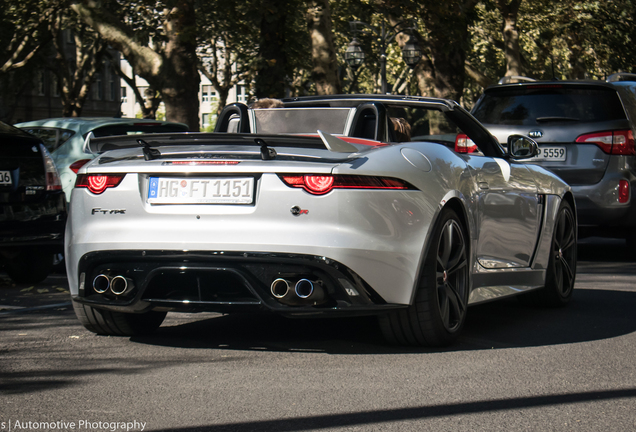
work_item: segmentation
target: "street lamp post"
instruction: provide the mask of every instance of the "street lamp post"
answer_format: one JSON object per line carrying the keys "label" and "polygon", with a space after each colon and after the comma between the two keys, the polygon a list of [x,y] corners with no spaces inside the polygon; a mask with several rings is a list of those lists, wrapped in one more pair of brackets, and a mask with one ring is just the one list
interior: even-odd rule
{"label": "street lamp post", "polygon": [[[386,63],[387,59],[386,52],[386,46],[392,42],[397,35],[405,31],[412,32],[414,26],[410,26],[402,30],[396,30],[403,22],[397,24],[390,29],[390,33],[386,33],[385,22],[383,19],[380,29],[373,27],[366,23],[359,21],[350,21],[350,28],[353,33],[353,38],[346,50],[344,55],[346,63],[355,71],[364,61],[365,55],[357,38],[357,33],[363,31],[360,29],[366,29],[379,38],[380,44],[380,60],[381,94],[387,94],[388,86],[386,75]],[[421,51],[411,33],[409,39],[402,50],[403,59],[409,67],[414,68],[421,59]]]}

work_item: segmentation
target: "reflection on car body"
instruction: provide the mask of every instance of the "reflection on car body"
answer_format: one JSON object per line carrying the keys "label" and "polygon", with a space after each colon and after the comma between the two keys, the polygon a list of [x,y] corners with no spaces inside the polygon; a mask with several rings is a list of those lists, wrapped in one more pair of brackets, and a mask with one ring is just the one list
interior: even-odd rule
{"label": "reflection on car body", "polygon": [[[568,184],[543,168],[523,163],[539,151],[535,142],[525,137],[511,137],[507,154],[485,128],[455,102],[433,98],[357,95],[284,99],[284,108],[253,110],[242,104],[231,104],[220,114],[215,134],[158,134],[144,139],[113,137],[91,139],[87,146],[98,157],[80,169],[71,202],[71,215],[66,234],[67,272],[75,310],[82,323],[92,332],[117,335],[145,333],[158,328],[168,311],[274,313],[289,317],[316,316],[377,315],[384,336],[393,343],[436,346],[454,342],[464,323],[468,305],[517,294],[539,304],[564,305],[571,299],[576,270],[576,222],[574,201]],[[445,143],[421,141],[398,142],[389,123],[394,115],[408,120],[417,136],[442,136]],[[453,141],[466,136],[480,150],[467,155],[453,151]],[[342,116],[331,133],[314,128],[336,112]],[[90,214],[94,208],[123,208],[125,214]],[[291,125],[281,119],[287,117],[296,119]]]}

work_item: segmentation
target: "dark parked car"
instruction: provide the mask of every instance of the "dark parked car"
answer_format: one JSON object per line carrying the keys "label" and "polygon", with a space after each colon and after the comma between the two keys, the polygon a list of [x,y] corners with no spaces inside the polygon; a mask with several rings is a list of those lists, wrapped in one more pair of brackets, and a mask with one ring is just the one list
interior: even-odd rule
{"label": "dark parked car", "polygon": [[[636,237],[636,163],[634,141],[634,133],[636,126],[636,74],[614,74],[605,81],[536,81],[528,79],[518,83],[501,84],[488,88],[476,104],[472,112],[503,145],[511,134],[521,134],[529,136],[539,142],[540,154],[530,161],[551,170],[572,186],[577,205],[580,236],[597,235],[624,238],[633,244]],[[469,145],[460,150],[470,151]]]}
{"label": "dark parked car", "polygon": [[5,271],[17,283],[37,283],[46,278],[52,269],[54,256],[63,251],[63,237],[67,214],[67,205],[57,170],[51,157],[40,139],[21,130],[0,122],[0,259]]}

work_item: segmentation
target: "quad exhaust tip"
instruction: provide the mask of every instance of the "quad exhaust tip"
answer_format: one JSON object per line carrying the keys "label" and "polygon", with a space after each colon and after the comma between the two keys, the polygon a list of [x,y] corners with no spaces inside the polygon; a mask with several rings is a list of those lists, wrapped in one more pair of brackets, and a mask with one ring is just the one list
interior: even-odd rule
{"label": "quad exhaust tip", "polygon": [[324,292],[320,283],[304,278],[298,280],[294,282],[283,278],[277,278],[272,283],[270,289],[272,295],[282,303],[291,306],[314,305],[324,302],[325,298]]}
{"label": "quad exhaust tip", "polygon": [[103,274],[99,274],[101,275],[96,276],[94,280],[93,281],[93,289],[98,293],[102,294],[106,292],[107,292],[110,287],[110,279],[107,275]]}
{"label": "quad exhaust tip", "polygon": [[124,295],[130,292],[135,287],[132,279],[119,275],[112,277],[106,274],[100,274],[93,279],[93,288],[98,294],[103,294],[110,290],[111,293],[118,296]]}

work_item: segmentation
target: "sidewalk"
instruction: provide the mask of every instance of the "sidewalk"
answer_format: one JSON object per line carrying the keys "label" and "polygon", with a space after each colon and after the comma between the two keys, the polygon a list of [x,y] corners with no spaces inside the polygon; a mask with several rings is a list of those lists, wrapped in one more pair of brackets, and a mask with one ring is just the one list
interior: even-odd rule
{"label": "sidewalk", "polygon": [[4,273],[0,271],[0,314],[11,312],[25,311],[32,308],[61,307],[66,307],[71,308],[70,297],[66,275],[62,274],[51,274],[47,279],[40,283],[35,285],[23,284],[16,284]]}

